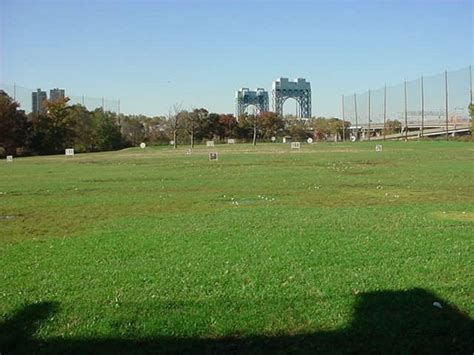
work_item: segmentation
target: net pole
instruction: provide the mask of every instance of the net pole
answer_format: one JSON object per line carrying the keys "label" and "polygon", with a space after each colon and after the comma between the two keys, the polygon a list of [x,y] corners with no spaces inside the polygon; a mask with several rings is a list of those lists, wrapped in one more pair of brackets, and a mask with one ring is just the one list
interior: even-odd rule
{"label": "net pole", "polygon": [[404,84],[404,97],[405,105],[404,109],[405,123],[405,140],[408,140],[408,128],[407,111],[407,83],[405,79]]}
{"label": "net pole", "polygon": [[368,93],[368,139],[370,142],[371,119],[371,91],[369,88]]}
{"label": "net pole", "polygon": [[386,136],[386,85],[385,83],[384,90],[384,101],[383,118],[383,139],[385,142]]}
{"label": "net pole", "polygon": [[357,102],[356,95],[354,92],[354,103],[355,113],[356,129],[356,140],[358,140],[359,136],[358,125],[358,121],[357,106]]}
{"label": "net pole", "polygon": [[473,91],[472,86],[473,88],[472,79],[472,67],[473,66],[469,65],[469,73],[470,89],[470,102],[472,105],[473,101]]}
{"label": "net pole", "polygon": [[422,118],[421,125],[421,137],[423,137],[424,131],[424,83],[423,74],[421,77],[421,114]]}
{"label": "net pole", "polygon": [[344,95],[342,95],[342,140],[344,143],[345,139],[345,114],[344,99]]}
{"label": "net pole", "polygon": [[446,134],[446,140],[449,140],[448,125],[448,81],[447,70],[445,70],[445,116]]}

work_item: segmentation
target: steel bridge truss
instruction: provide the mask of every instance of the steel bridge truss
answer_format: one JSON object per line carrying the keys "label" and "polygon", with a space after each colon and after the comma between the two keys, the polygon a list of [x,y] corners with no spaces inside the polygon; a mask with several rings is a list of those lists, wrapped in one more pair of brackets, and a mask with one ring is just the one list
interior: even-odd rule
{"label": "steel bridge truss", "polygon": [[306,79],[299,78],[294,81],[291,81],[287,78],[280,78],[273,82],[272,91],[273,107],[273,111],[283,116],[283,107],[284,103],[288,98],[292,98],[296,100],[300,108],[298,118],[311,118],[311,91],[310,82],[307,82]]}
{"label": "steel bridge truss", "polygon": [[242,88],[236,92],[236,117],[239,118],[245,111],[248,107],[252,105],[257,108],[258,113],[265,112],[269,111],[269,96],[267,91],[261,88],[258,88],[254,91],[252,91],[247,88]]}

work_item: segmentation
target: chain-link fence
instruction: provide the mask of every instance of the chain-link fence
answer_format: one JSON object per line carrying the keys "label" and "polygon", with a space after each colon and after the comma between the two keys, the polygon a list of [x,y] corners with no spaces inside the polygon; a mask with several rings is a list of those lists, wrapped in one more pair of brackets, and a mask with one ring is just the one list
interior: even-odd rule
{"label": "chain-link fence", "polygon": [[[91,111],[98,108],[101,108],[105,111],[120,113],[120,100],[115,100],[103,97],[99,98],[90,97],[83,95],[74,95],[69,93],[65,89],[65,96],[70,99],[69,104],[79,104]],[[6,92],[11,97],[20,104],[21,109],[28,113],[34,111],[33,93],[37,93],[39,89],[33,89],[20,86],[13,84],[4,84],[0,84],[0,89]],[[40,89],[40,91],[44,91],[47,99],[51,99],[50,89]]]}
{"label": "chain-link fence", "polygon": [[[436,134],[435,130],[444,128],[445,132],[456,133],[452,130],[462,131],[464,126],[469,126],[470,120],[468,107],[472,100],[472,70],[470,66],[459,70],[446,72],[430,76],[424,76],[392,86],[387,86],[374,90],[342,96],[342,112],[346,121],[350,121],[355,134],[362,134],[362,138],[377,137],[386,133],[389,128],[393,128],[397,125],[391,125],[394,121],[399,123],[399,134],[417,131],[419,135],[431,133]],[[387,133],[398,133],[391,131]]]}

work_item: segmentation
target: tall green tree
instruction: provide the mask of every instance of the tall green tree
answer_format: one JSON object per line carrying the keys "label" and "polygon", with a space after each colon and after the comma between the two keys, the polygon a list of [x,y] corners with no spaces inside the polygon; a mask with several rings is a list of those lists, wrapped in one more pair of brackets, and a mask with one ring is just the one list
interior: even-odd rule
{"label": "tall green tree", "polygon": [[6,154],[15,154],[17,149],[26,145],[26,140],[29,129],[29,125],[27,118],[23,110],[19,110],[19,104],[7,95],[4,91],[0,91],[0,146],[4,149]]}
{"label": "tall green tree", "polygon": [[121,131],[123,136],[125,140],[129,142],[129,144],[133,146],[137,146],[145,140],[146,133],[145,128],[143,124],[139,118],[124,117],[121,121]]}
{"label": "tall green tree", "polygon": [[187,114],[184,118],[184,126],[185,130],[189,136],[191,149],[192,147],[193,149],[196,139],[201,139],[205,136],[204,128],[208,115],[208,111],[203,108],[195,109]]}
{"label": "tall green tree", "polygon": [[65,149],[74,145],[76,135],[74,117],[68,114],[70,107],[66,104],[70,99],[66,97],[53,101],[45,101],[46,114],[31,114],[32,128],[31,147],[38,153],[43,154],[60,153]]}
{"label": "tall green tree", "polygon": [[88,152],[100,150],[99,126],[100,122],[99,118],[89,111],[83,106],[79,104],[76,104],[69,107],[68,114],[73,123],[74,135],[74,148],[78,151],[83,151]]}
{"label": "tall green tree", "polygon": [[207,120],[206,123],[204,127],[206,138],[211,139],[217,139],[221,135],[219,121],[220,115],[216,113],[211,113],[207,116]]}
{"label": "tall green tree", "polygon": [[246,141],[252,138],[253,130],[253,119],[249,117],[248,113],[244,113],[239,116],[239,117],[235,130],[236,137],[241,140],[245,140]]}
{"label": "tall green tree", "polygon": [[120,130],[120,126],[117,125],[117,116],[109,112],[104,112],[100,107],[92,112],[94,119],[97,123],[97,133],[99,144],[99,149],[104,151],[120,149],[126,146],[127,144],[126,140],[124,140]]}

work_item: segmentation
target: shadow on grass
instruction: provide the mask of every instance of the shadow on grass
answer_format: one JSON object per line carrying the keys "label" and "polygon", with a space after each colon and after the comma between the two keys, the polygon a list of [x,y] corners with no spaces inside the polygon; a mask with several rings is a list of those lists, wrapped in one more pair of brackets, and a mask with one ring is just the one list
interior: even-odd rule
{"label": "shadow on grass", "polygon": [[[49,338],[42,340],[35,338],[35,333],[44,321],[58,310],[58,304],[47,302],[29,305],[19,310],[0,325],[0,353],[4,355],[13,353],[80,354],[102,354],[181,353],[362,353],[387,353],[472,354],[474,349],[473,333],[473,322],[469,317],[422,288],[405,291],[387,291],[358,294],[352,322],[346,328],[335,331],[324,331],[298,335],[230,337],[217,339],[195,338],[184,338],[160,336],[149,338],[143,338],[131,335],[126,338],[113,337],[107,338]],[[442,310],[433,306],[434,301],[439,301],[443,306]]]}

